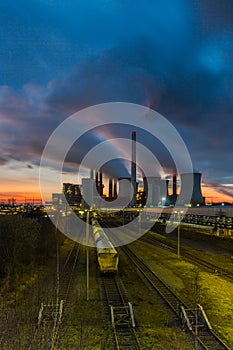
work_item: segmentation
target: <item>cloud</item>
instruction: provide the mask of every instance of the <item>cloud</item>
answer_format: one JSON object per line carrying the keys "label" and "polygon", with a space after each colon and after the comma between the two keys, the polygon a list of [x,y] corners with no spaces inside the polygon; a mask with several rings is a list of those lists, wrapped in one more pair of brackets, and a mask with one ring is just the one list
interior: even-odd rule
{"label": "cloud", "polygon": [[[146,104],[163,113],[179,130],[192,154],[196,167],[205,172],[206,162],[209,158],[209,165],[215,169],[217,174],[222,173],[217,164],[227,171],[232,171],[232,165],[230,161],[224,165],[222,155],[229,158],[232,147],[232,132],[226,125],[231,125],[233,106],[232,102],[229,98],[229,83],[232,75],[231,66],[227,60],[228,56],[225,52],[225,67],[223,72],[213,72],[198,59],[203,49],[203,42],[196,42],[194,48],[190,51],[185,63],[183,59],[178,63],[158,55],[157,43],[150,38],[137,38],[136,42],[125,43],[110,50],[105,50],[101,56],[92,56],[81,63],[63,81],[54,81],[51,87],[51,92],[46,99],[46,103],[54,108],[59,108],[65,111],[72,112],[84,107],[94,104],[112,101],[125,101]],[[213,46],[218,47],[214,38]]]}
{"label": "cloud", "polygon": [[[95,1],[64,4],[45,0],[34,4],[27,4],[27,12],[16,2],[11,2],[11,7],[1,6],[3,35],[0,40],[1,49],[0,60],[3,69],[2,84],[0,88],[0,130],[1,164],[14,159],[37,166],[44,146],[50,134],[66,117],[80,109],[95,104],[113,101],[125,101],[146,105],[157,110],[170,120],[180,132],[190,150],[195,168],[214,181],[221,181],[224,176],[232,174],[232,116],[233,112],[232,87],[233,66],[232,62],[233,48],[231,15],[232,11],[232,3],[226,0],[201,0],[188,2],[184,0],[166,0],[138,2],[133,7],[130,1],[109,1],[101,0],[97,5]],[[88,149],[99,142],[98,136],[89,134],[83,142],[79,150],[71,150],[67,162],[67,171],[71,171],[74,165]],[[165,154],[161,151],[163,163],[168,169],[172,168]],[[145,144],[150,148],[150,139],[145,137]],[[104,137],[104,130],[97,132]],[[113,136],[120,133],[115,129]],[[105,133],[107,138],[110,130]]]}
{"label": "cloud", "polygon": [[228,196],[229,197],[233,197],[233,188],[227,188],[225,184],[222,184],[216,181],[212,181],[208,180],[207,182],[206,179],[202,187],[208,187],[213,188],[219,193],[222,195]]}

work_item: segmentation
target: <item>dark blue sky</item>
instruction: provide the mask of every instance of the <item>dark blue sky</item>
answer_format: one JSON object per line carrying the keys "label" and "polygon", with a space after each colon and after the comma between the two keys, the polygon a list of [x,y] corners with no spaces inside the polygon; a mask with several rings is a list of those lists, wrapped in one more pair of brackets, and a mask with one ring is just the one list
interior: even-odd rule
{"label": "dark blue sky", "polygon": [[[25,177],[30,176],[28,169],[32,170],[38,166],[42,149],[49,135],[58,124],[72,113],[84,107],[103,102],[119,101],[132,102],[149,106],[164,115],[178,130],[186,143],[191,155],[195,169],[203,173],[206,186],[214,186],[221,191],[232,194],[233,184],[233,134],[233,2],[229,0],[126,0],[68,1],[56,0],[14,1],[0,2],[0,138],[2,173],[2,184],[6,187],[6,180],[12,176],[10,170],[19,168],[22,173],[26,168]],[[37,180],[33,174],[31,181]]]}

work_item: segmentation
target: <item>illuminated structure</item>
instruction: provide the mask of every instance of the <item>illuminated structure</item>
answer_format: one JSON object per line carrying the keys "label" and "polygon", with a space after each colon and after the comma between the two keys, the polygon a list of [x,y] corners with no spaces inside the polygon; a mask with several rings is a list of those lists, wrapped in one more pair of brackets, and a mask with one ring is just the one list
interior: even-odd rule
{"label": "illuminated structure", "polygon": [[169,197],[169,204],[171,205],[175,205],[177,198],[177,176],[175,175],[173,175],[172,182],[172,193]]}
{"label": "illuminated structure", "polygon": [[62,205],[64,201],[64,194],[60,193],[52,193],[52,204],[57,206],[58,205]]}
{"label": "illuminated structure", "polygon": [[[151,207],[162,206],[168,206],[178,204],[178,205],[199,206],[205,205],[205,199],[202,195],[201,188],[201,173],[186,173],[180,175],[181,181],[181,187],[180,194],[177,193],[177,176],[173,174],[172,183],[172,193],[173,194],[169,195],[168,190],[169,184],[169,180],[164,180],[158,177],[150,177],[144,178],[144,191],[146,195],[147,199],[147,206]],[[193,182],[193,189],[192,194],[190,199],[188,195],[190,192],[190,187]]]}
{"label": "illuminated structure", "polygon": [[69,205],[74,205],[72,206],[80,205],[82,198],[80,187],[78,184],[67,183],[63,183],[63,192]]}

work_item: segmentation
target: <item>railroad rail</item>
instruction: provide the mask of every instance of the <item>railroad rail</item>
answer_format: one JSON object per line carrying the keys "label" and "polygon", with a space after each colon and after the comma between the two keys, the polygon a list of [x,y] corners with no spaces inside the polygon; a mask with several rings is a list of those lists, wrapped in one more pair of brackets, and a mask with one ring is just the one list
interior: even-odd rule
{"label": "railroad rail", "polygon": [[[233,280],[233,273],[230,271],[212,263],[191,253],[190,253],[188,249],[182,246],[181,245],[180,254],[185,260],[195,263],[197,265],[204,267],[212,272],[228,279],[232,282]],[[140,241],[149,244],[151,244],[160,248],[168,250],[173,253],[177,254],[177,243],[173,242],[167,242],[162,238],[156,237],[152,234],[151,233],[147,233],[138,240]]]}
{"label": "railroad rail", "polygon": [[121,248],[135,266],[140,272],[144,278],[148,281],[150,285],[162,298],[182,323],[182,324],[188,331],[195,342],[196,346],[204,350],[231,350],[218,336],[213,330],[209,324],[209,323],[204,312],[200,312],[198,305],[194,311],[193,307],[182,301],[180,297],[175,294],[150,268],[147,264],[140,259],[132,250],[125,246]]}
{"label": "railroad rail", "polygon": [[122,350],[139,350],[140,348],[139,341],[136,334],[135,329],[135,322],[132,305],[128,300],[126,294],[124,287],[121,280],[118,276],[110,275],[104,275],[102,278],[104,293],[105,291],[105,303],[108,309],[109,314],[110,312],[111,324],[113,328],[114,336],[114,340],[113,349]]}
{"label": "railroad rail", "polygon": [[[66,260],[60,275],[59,278],[59,284],[57,292],[56,315],[55,313],[52,335],[50,343],[50,350],[56,350],[59,337],[59,332],[61,325],[62,320],[70,311],[68,299],[71,286],[73,280],[74,272],[78,262],[80,250],[80,244],[75,243]],[[64,311],[62,316],[59,312],[60,309],[62,304],[62,309]],[[59,309],[57,308],[59,304]]]}
{"label": "railroad rail", "polygon": [[60,267],[61,260],[57,252],[57,267],[56,286],[56,290],[47,302],[42,302],[40,308],[37,321],[37,327],[31,343],[29,349],[30,350],[39,350],[46,349],[53,350],[57,349],[58,339],[59,341],[59,333],[61,325],[63,319],[69,311],[69,305],[68,301],[69,293],[71,286],[74,274],[75,269],[77,265],[79,256],[80,248],[79,244],[75,243],[72,247],[68,254],[62,267]]}

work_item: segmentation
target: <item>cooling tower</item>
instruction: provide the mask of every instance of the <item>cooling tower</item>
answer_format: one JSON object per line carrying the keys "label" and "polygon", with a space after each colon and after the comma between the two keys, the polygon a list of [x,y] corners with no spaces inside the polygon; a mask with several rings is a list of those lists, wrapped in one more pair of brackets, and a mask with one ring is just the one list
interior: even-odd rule
{"label": "cooling tower", "polygon": [[[202,197],[201,186],[201,179],[202,173],[198,173],[194,172],[196,173],[187,173],[181,174],[181,189],[180,194],[178,198],[178,203],[182,205],[189,204],[193,205],[194,206],[199,205],[203,205],[205,204],[205,200],[203,196]],[[193,189],[191,197],[191,199],[187,196],[190,191],[190,187],[193,182]]]}
{"label": "cooling tower", "polygon": [[166,199],[166,191],[167,193],[166,186],[166,180],[163,180],[159,177],[146,177],[148,178],[143,178],[144,182],[144,190],[147,196],[147,207],[152,207],[160,205],[165,205]]}

